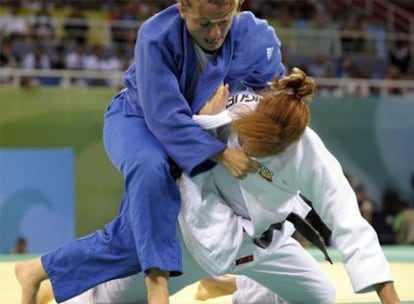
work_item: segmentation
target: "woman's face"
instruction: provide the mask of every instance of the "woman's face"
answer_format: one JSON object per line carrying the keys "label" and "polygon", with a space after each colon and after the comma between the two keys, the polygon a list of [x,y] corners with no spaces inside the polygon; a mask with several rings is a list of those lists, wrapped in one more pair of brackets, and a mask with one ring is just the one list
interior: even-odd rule
{"label": "woman's face", "polygon": [[181,4],[178,4],[179,11],[181,16],[186,22],[187,29],[195,43],[201,47],[204,51],[216,51],[222,46],[229,31],[234,17],[236,13],[236,7],[231,5],[216,5],[203,0],[193,0],[191,8],[185,7]]}

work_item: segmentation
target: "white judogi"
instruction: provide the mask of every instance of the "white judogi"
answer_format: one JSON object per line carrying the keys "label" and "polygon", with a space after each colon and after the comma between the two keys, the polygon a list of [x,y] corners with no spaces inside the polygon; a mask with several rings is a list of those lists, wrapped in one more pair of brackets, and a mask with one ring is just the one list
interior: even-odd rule
{"label": "white judogi", "polygon": [[[182,208],[179,219],[180,226],[185,244],[196,261],[209,273],[213,276],[229,273],[240,274],[237,278],[238,289],[233,298],[233,302],[242,304],[257,303],[322,303],[330,304],[335,302],[335,288],[321,268],[318,262],[291,237],[295,227],[290,223],[285,221],[281,230],[275,230],[271,245],[264,250],[252,243],[252,236],[260,236],[271,224],[283,221],[291,211],[304,216],[309,212],[309,206],[300,199],[299,192],[311,200],[316,211],[332,231],[332,244],[340,251],[355,293],[371,291],[375,284],[392,280],[389,265],[384,256],[373,228],[361,217],[354,192],[348,183],[337,160],[326,148],[316,133],[308,127],[302,138],[278,156],[257,159],[271,174],[271,181],[265,179],[259,174],[250,174],[243,180],[234,179],[223,166],[219,165],[209,171],[193,178],[183,175],[179,182],[182,198]],[[199,116],[194,118],[206,128],[214,128],[230,122],[235,113],[246,104],[248,108],[255,108],[250,93],[233,96],[228,110],[213,117]],[[227,128],[215,130],[219,137],[227,138],[229,147],[235,148],[239,147],[236,135]],[[114,282],[114,290],[119,293],[123,279]],[[111,292],[111,282],[106,282],[105,286],[107,297]],[[191,276],[192,270],[187,268],[183,276]],[[132,286],[129,281],[125,283],[126,290]],[[201,277],[193,277],[194,282]],[[95,292],[94,299],[99,296]]]}
{"label": "white judogi", "polygon": [[[254,245],[249,236],[259,236],[273,223],[283,221],[291,211],[304,216],[309,211],[308,206],[298,197],[298,191],[311,200],[315,209],[322,219],[332,231],[332,243],[340,252],[355,292],[372,291],[375,284],[392,280],[390,269],[379,244],[376,233],[360,214],[355,195],[344,175],[341,166],[314,131],[307,128],[302,138],[279,155],[257,160],[273,174],[272,181],[268,181],[258,174],[250,174],[243,180],[234,179],[223,166],[218,165],[209,172],[191,179],[185,175],[179,182],[183,200],[179,221],[186,245],[196,260],[212,275],[219,275],[225,273],[247,273],[257,281],[292,302],[299,303],[300,299],[294,298],[299,294],[296,287],[317,287],[325,289],[329,296],[322,302],[312,302],[312,290],[303,300],[308,303],[333,303],[329,281],[323,282],[326,278],[315,264],[303,265],[306,275],[293,276],[286,287],[293,293],[286,294],[277,278],[282,268],[284,272],[283,276],[289,275],[289,266],[294,274],[298,269],[298,261],[308,260],[308,254],[290,238],[294,229],[290,223],[284,223],[282,231],[276,231],[271,246],[264,250]],[[232,148],[239,148],[236,134],[230,134],[227,145]],[[253,255],[253,261],[236,265],[237,258]],[[264,277],[262,272],[254,274],[256,268],[260,268],[264,265],[269,276]],[[243,103],[239,101],[227,111],[232,112]],[[289,258],[280,265],[278,258],[284,255]],[[298,280],[308,282],[303,286],[295,285]],[[244,296],[242,303],[246,304],[249,298]],[[265,303],[256,299],[250,303]],[[249,103],[249,109],[255,103]]]}

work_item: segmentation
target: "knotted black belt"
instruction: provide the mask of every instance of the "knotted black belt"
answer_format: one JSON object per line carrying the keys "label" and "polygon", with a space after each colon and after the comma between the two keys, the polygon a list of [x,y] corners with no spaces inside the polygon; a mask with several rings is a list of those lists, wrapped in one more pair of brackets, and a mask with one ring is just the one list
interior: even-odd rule
{"label": "knotted black belt", "polygon": [[[305,219],[295,213],[290,213],[286,219],[293,224],[296,230],[305,238],[314,245],[321,250],[325,258],[329,263],[333,264],[333,263],[327,251],[325,243],[323,239],[317,230]],[[268,229],[259,237],[253,238],[253,242],[258,246],[264,249],[268,247],[271,244],[274,230],[281,230],[283,222],[270,225]]]}

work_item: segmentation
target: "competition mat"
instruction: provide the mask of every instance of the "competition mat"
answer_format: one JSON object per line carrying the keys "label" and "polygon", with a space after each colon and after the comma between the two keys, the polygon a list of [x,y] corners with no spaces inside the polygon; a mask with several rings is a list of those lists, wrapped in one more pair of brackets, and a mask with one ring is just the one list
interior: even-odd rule
{"label": "competition mat", "polygon": [[[391,265],[395,280],[396,287],[401,299],[402,303],[407,304],[409,303],[414,304],[414,246],[384,246],[383,249]],[[378,299],[375,292],[357,295],[353,293],[346,271],[340,261],[340,255],[335,250],[329,249],[329,252],[334,261],[334,266],[323,261],[323,256],[317,249],[311,248],[309,250],[320,263],[337,287],[337,304],[364,303],[379,303]],[[14,276],[14,266],[17,261],[34,257],[30,255],[0,255],[0,303],[5,304],[20,304],[20,288]],[[197,281],[172,295],[170,299],[170,304],[231,304],[231,296],[225,296],[205,301],[198,301],[194,299],[194,295],[197,289]]]}

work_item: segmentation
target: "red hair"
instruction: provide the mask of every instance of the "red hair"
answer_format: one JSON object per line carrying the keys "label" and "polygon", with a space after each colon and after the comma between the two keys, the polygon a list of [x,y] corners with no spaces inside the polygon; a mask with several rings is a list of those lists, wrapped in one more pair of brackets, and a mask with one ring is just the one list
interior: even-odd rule
{"label": "red hair", "polygon": [[290,75],[282,79],[275,79],[271,85],[270,90],[264,92],[262,98],[254,111],[244,114],[234,121],[232,125],[242,145],[243,150],[250,155],[260,157],[275,155],[281,153],[289,146],[300,139],[310,121],[310,111],[305,99],[309,99],[316,92],[316,86],[313,80],[307,76],[303,71],[297,68],[293,68]]}

